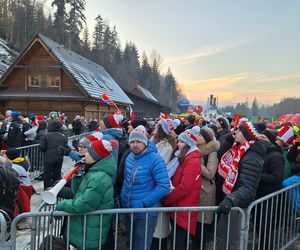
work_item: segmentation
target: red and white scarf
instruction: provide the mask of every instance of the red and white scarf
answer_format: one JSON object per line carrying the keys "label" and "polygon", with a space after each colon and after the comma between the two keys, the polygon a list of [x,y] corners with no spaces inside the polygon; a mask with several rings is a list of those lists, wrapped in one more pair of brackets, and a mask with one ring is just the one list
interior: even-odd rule
{"label": "red and white scarf", "polygon": [[225,180],[223,184],[222,189],[225,194],[230,194],[232,191],[237,179],[238,173],[238,165],[240,160],[246,151],[252,146],[255,141],[246,141],[245,143],[239,144],[237,146],[236,142],[222,157],[219,164],[218,168],[218,172]]}

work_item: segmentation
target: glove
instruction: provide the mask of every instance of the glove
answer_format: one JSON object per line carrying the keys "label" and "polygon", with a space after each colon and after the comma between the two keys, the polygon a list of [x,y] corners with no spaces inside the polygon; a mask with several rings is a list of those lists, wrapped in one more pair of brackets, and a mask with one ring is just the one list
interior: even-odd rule
{"label": "glove", "polygon": [[229,199],[225,198],[219,205],[219,206],[216,212],[218,213],[216,214],[218,214],[222,213],[227,215],[227,213],[228,215],[233,205],[232,201]]}
{"label": "glove", "polygon": [[70,147],[66,147],[59,145],[58,148],[57,148],[60,155],[68,156],[71,151],[71,148]]}

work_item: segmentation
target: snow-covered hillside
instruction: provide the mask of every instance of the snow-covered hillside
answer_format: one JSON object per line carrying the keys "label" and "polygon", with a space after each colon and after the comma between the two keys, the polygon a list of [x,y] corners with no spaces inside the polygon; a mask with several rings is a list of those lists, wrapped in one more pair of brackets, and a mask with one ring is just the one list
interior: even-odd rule
{"label": "snow-covered hillside", "polygon": [[9,66],[14,60],[18,54],[17,52],[9,48],[4,40],[0,38],[0,78]]}

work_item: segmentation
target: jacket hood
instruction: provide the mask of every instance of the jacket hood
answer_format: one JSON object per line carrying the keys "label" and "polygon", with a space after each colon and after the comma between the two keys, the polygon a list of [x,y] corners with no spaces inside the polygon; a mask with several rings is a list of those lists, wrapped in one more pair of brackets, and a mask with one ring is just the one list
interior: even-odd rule
{"label": "jacket hood", "polygon": [[217,133],[217,137],[223,135],[224,135],[230,132],[227,128],[222,130],[218,132]]}
{"label": "jacket hood", "polygon": [[106,130],[101,131],[105,137],[105,135],[108,135],[114,137],[116,139],[121,139],[123,136],[123,130],[119,128],[110,128],[108,129],[104,129]]}
{"label": "jacket hood", "polygon": [[267,149],[266,150],[266,146],[265,146],[263,141],[259,140],[255,141],[253,145],[248,149],[251,151],[253,151],[262,156],[265,154]]}
{"label": "jacket hood", "polygon": [[281,153],[282,155],[282,151],[280,147],[273,144],[271,142],[265,141],[262,140],[263,144],[266,149],[267,154],[268,153],[273,151],[277,151]]}
{"label": "jacket hood", "polygon": [[185,161],[191,158],[199,158],[200,157],[200,153],[199,150],[194,150],[192,151],[187,153],[187,154],[184,159],[184,161]]}
{"label": "jacket hood", "polygon": [[47,122],[44,120],[43,120],[39,122],[39,130],[43,130],[46,129],[47,125]]}
{"label": "jacket hood", "polygon": [[213,152],[217,152],[219,150],[220,146],[220,142],[216,140],[213,140],[208,143],[202,146],[203,145],[199,146],[200,153],[201,151],[201,156],[209,155],[209,154]]}
{"label": "jacket hood", "polygon": [[48,132],[52,132],[54,131],[61,132],[61,130],[62,124],[58,121],[55,120],[51,122],[50,123],[48,126]]}
{"label": "jacket hood", "polygon": [[114,177],[116,173],[117,167],[116,161],[115,160],[112,154],[110,154],[110,155],[92,165],[89,169],[89,172],[93,172],[98,171],[104,172],[112,177]]}

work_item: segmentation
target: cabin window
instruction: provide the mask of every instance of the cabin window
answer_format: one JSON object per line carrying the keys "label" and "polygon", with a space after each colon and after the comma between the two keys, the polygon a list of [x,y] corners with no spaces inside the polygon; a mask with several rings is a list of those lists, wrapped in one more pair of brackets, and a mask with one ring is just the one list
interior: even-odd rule
{"label": "cabin window", "polygon": [[48,75],[48,86],[51,87],[59,87],[60,83],[60,77],[56,75]]}
{"label": "cabin window", "polygon": [[31,74],[33,75],[29,75],[28,78],[29,87],[40,87],[41,81],[41,75],[39,74]]}

